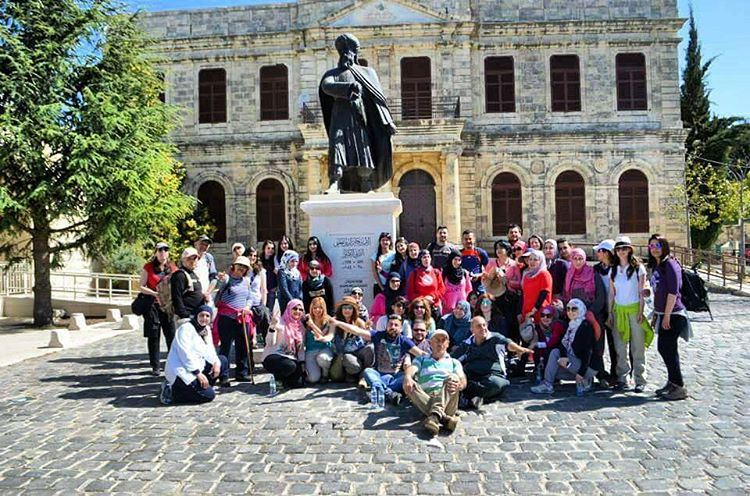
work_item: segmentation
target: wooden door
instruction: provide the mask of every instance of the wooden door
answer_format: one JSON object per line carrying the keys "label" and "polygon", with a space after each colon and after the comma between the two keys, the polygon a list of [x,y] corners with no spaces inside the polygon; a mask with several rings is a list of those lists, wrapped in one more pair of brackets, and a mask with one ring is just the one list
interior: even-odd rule
{"label": "wooden door", "polygon": [[399,197],[402,202],[403,211],[399,218],[399,234],[409,241],[417,241],[422,248],[433,239],[436,228],[436,206],[435,183],[429,174],[420,170],[414,170],[404,174],[399,183]]}

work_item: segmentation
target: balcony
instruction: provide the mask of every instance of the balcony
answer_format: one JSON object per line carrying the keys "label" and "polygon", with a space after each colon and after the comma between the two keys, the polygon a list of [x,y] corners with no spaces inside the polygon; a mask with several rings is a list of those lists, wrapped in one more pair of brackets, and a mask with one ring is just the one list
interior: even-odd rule
{"label": "balcony", "polygon": [[[460,97],[454,96],[427,98],[417,96],[408,98],[396,98],[388,100],[388,105],[394,120],[398,123],[407,123],[412,125],[420,121],[433,120],[460,119],[461,109]],[[315,124],[322,123],[322,113],[319,102],[303,103],[300,114],[303,124]]]}

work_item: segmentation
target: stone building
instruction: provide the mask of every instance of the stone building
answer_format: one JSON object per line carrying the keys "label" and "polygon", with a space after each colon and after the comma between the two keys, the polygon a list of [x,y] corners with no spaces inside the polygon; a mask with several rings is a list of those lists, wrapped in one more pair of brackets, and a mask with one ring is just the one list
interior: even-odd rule
{"label": "stone building", "polygon": [[361,62],[377,70],[400,132],[394,137],[394,177],[386,187],[404,202],[399,231],[408,238],[427,242],[437,225],[446,225],[456,240],[464,228],[472,228],[484,245],[505,234],[508,222],[521,223],[525,232],[589,243],[624,232],[642,243],[650,232],[660,232],[684,244],[686,229],[680,216],[674,188],[684,181],[684,135],[680,118],[677,33],[682,24],[675,0],[319,0],[300,0],[295,3],[215,9],[149,13],[142,22],[156,40],[166,82],[166,102],[184,108],[183,127],[174,135],[188,172],[185,188],[206,203],[219,224],[217,252],[233,241],[253,243],[288,232],[298,241],[308,237],[308,222],[298,203],[327,189],[327,143],[317,95],[320,76],[338,62],[333,42],[341,32],[353,32],[362,43]]}

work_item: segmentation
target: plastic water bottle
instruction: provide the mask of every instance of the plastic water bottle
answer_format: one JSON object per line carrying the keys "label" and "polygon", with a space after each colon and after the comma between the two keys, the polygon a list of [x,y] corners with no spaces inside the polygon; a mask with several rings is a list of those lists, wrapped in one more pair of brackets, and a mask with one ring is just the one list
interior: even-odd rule
{"label": "plastic water bottle", "polygon": [[382,388],[378,388],[377,393],[377,403],[378,409],[383,410],[385,407],[385,394],[383,389]]}
{"label": "plastic water bottle", "polygon": [[277,386],[276,382],[275,377],[272,373],[269,382],[269,397],[275,396],[277,393]]}
{"label": "plastic water bottle", "polygon": [[371,388],[370,395],[370,409],[374,410],[378,408],[378,393],[376,388]]}
{"label": "plastic water bottle", "polygon": [[583,381],[579,383],[577,381],[576,386],[576,396],[580,397],[584,396],[585,388],[585,382]]}
{"label": "plastic water bottle", "polygon": [[536,376],[536,384],[540,384],[542,381],[544,377],[544,357],[542,356],[539,361],[537,365]]}

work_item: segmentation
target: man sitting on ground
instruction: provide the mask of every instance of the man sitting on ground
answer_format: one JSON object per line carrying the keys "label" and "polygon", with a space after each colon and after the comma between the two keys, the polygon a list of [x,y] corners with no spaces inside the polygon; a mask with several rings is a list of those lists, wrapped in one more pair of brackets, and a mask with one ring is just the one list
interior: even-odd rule
{"label": "man sitting on ground", "polygon": [[416,356],[425,353],[414,345],[412,340],[402,335],[402,316],[395,314],[389,316],[386,331],[368,331],[355,326],[333,319],[329,319],[329,325],[335,325],[352,334],[358,335],[366,341],[372,341],[374,348],[374,367],[365,369],[363,375],[370,388],[383,390],[385,398],[389,400],[396,405],[400,404],[402,397],[402,391],[404,363],[410,353]]}
{"label": "man sitting on ground", "polygon": [[452,355],[462,363],[467,379],[468,384],[462,395],[460,406],[464,408],[468,407],[479,408],[483,403],[498,399],[504,390],[510,383],[506,377],[505,364],[505,350],[517,353],[529,353],[533,351],[520,346],[500,334],[490,332],[483,316],[477,316],[471,320],[471,337],[458,345]]}
{"label": "man sitting on ground", "polygon": [[228,372],[229,372],[227,357],[217,355],[214,347],[210,329],[212,308],[205,304],[197,308],[194,317],[178,327],[168,355],[165,371],[166,380],[162,385],[160,400],[162,404],[179,403],[204,403],[212,401],[215,397],[214,385],[218,378],[222,387],[229,386]]}
{"label": "man sitting on ground", "polygon": [[447,430],[454,431],[459,423],[459,418],[456,414],[459,400],[459,392],[466,387],[466,379],[461,364],[448,354],[449,337],[446,331],[439,329],[432,334],[431,341],[432,354],[417,357],[407,369],[404,378],[403,389],[414,405],[427,417],[423,423],[424,428],[432,435],[438,434],[441,424],[445,426]]}

